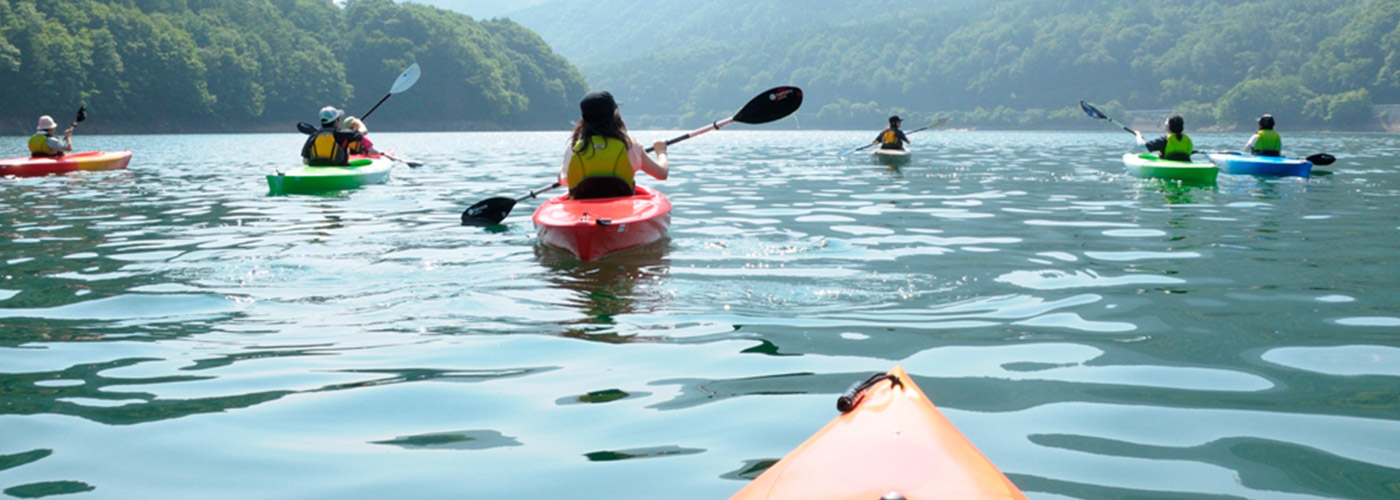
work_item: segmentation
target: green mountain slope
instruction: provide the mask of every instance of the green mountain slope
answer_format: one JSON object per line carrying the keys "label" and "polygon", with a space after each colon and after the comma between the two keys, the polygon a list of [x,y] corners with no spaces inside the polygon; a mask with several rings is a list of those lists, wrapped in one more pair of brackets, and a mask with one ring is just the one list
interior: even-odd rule
{"label": "green mountain slope", "polygon": [[[878,1],[803,7],[801,16],[775,17],[778,1],[755,5],[727,1],[703,18],[699,10],[669,19],[664,9],[638,0],[610,0],[614,9],[569,11],[550,23],[523,14],[515,17],[553,43],[572,38],[577,46],[559,50],[577,62],[593,88],[608,88],[629,104],[627,111],[632,122],[689,126],[733,110],[713,108],[770,85],[795,83],[808,91],[801,120],[808,127],[873,127],[892,111],[919,117],[950,112],[965,126],[1095,126],[1076,110],[1077,99],[1086,99],[1116,109],[1175,109],[1195,125],[1246,126],[1261,113],[1270,112],[1289,125],[1335,128],[1372,128],[1371,103],[1400,103],[1400,2],[1392,0],[1240,0],[1236,1],[1160,0],[1155,2],[1019,0],[935,4],[937,8]],[[580,32],[582,26],[605,26],[616,17],[633,20],[621,28]],[[765,29],[744,29],[764,21],[779,25]]]}
{"label": "green mountain slope", "polygon": [[80,105],[87,105],[94,119],[84,126],[89,131],[200,131],[289,130],[296,121],[310,120],[322,105],[340,106],[353,114],[363,113],[385,94],[397,74],[415,61],[423,67],[423,77],[414,89],[401,94],[371,118],[373,128],[499,128],[552,127],[573,117],[585,87],[581,75],[530,31],[508,21],[477,22],[466,16],[432,7],[381,0],[351,0],[342,8],[326,0],[0,0],[0,131],[26,134],[39,114],[68,115]]}

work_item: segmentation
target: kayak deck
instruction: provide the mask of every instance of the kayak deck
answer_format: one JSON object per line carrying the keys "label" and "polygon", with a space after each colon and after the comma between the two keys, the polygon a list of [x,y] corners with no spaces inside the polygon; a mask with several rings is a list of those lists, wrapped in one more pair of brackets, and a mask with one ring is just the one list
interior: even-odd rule
{"label": "kayak deck", "polygon": [[1204,163],[1164,160],[1151,153],[1128,153],[1123,155],[1122,161],[1129,169],[1142,178],[1153,178],[1180,181],[1184,183],[1201,184],[1215,184],[1220,168],[1212,163]]}
{"label": "kayak deck", "polygon": [[889,493],[897,493],[908,499],[1025,499],[1024,495],[949,422],[900,367],[895,367],[886,376],[899,382],[882,379],[854,399],[855,408],[837,417],[733,496],[731,500],[782,499],[827,499],[876,500]]}
{"label": "kayak deck", "polygon": [[876,149],[871,154],[872,159],[877,163],[890,166],[908,164],[912,159],[911,151],[905,150]]}
{"label": "kayak deck", "polygon": [[665,236],[670,224],[671,202],[659,191],[636,185],[634,196],[581,200],[570,200],[567,194],[555,197],[542,204],[535,212],[533,218],[541,243],[567,251],[585,261],[597,259],[607,254],[655,242]]}
{"label": "kayak deck", "polygon": [[0,176],[16,176],[23,177],[42,176],[81,171],[95,171],[125,169],[128,165],[132,155],[131,151],[94,151],[70,154],[60,157],[17,157],[0,160]]}
{"label": "kayak deck", "polygon": [[378,155],[352,155],[348,166],[304,166],[266,176],[270,195],[302,194],[318,194],[357,188],[367,185],[387,182],[393,162],[386,157]]}
{"label": "kayak deck", "polygon": [[1260,156],[1234,152],[1208,153],[1209,158],[1218,165],[1222,173],[1234,175],[1246,175],[1276,177],[1292,176],[1309,177],[1313,166],[1312,162],[1301,158]]}

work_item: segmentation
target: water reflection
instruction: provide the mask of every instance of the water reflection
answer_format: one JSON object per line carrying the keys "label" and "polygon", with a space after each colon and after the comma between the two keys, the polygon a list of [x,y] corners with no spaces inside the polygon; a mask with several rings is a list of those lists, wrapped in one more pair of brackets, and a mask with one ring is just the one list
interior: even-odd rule
{"label": "water reflection", "polygon": [[650,313],[667,307],[672,298],[665,285],[670,273],[670,262],[667,257],[670,240],[663,237],[661,241],[611,254],[592,261],[583,261],[564,251],[542,245],[536,245],[536,256],[547,270],[545,278],[555,286],[571,292],[570,305],[584,314],[585,318],[580,322],[567,326],[562,336],[611,343],[660,341],[662,336],[633,331],[617,319],[625,315]]}

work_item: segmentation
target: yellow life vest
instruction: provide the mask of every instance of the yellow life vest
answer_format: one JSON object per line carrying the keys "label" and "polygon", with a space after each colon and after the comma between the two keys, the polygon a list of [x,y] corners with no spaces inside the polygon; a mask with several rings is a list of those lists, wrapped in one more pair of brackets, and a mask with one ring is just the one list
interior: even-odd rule
{"label": "yellow life vest", "polygon": [[882,144],[895,144],[900,143],[897,135],[894,130],[886,130],[883,134],[881,140]]}
{"label": "yellow life vest", "polygon": [[572,190],[577,188],[580,182],[589,177],[617,177],[626,182],[629,187],[635,187],[633,166],[630,160],[629,151],[625,142],[617,139],[600,136],[593,136],[579,141],[574,144],[567,174],[568,187]]}
{"label": "yellow life vest", "polygon": [[48,157],[57,156],[62,153],[57,153],[50,148],[48,144],[48,135],[43,133],[36,133],[28,140],[28,147],[32,157]]}
{"label": "yellow life vest", "polygon": [[1282,143],[1280,135],[1276,131],[1269,129],[1259,130],[1253,145],[1253,153],[1262,156],[1279,156],[1282,148]]}
{"label": "yellow life vest", "polygon": [[348,165],[348,152],[344,145],[337,142],[334,130],[328,129],[319,131],[309,139],[310,143],[307,160],[309,165],[318,166]]}
{"label": "yellow life vest", "polygon": [[1167,142],[1163,150],[1162,159],[1177,161],[1190,161],[1191,154],[1194,150],[1191,139],[1184,132],[1178,140],[1176,134],[1167,133]]}

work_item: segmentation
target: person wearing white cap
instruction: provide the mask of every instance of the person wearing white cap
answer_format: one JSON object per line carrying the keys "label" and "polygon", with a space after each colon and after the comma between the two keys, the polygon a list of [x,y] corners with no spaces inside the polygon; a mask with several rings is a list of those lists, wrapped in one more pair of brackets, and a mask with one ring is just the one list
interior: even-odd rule
{"label": "person wearing white cap", "polygon": [[50,115],[44,115],[39,118],[36,133],[29,139],[28,146],[32,157],[60,157],[72,150],[71,136],[73,131],[73,125],[66,129],[61,139],[54,136],[57,125]]}
{"label": "person wearing white cap", "polygon": [[320,110],[319,115],[321,126],[319,130],[308,138],[303,147],[302,156],[306,164],[314,166],[343,166],[349,164],[349,155],[348,146],[351,142],[359,140],[359,133],[355,131],[340,131],[343,111],[331,106],[326,106]]}

